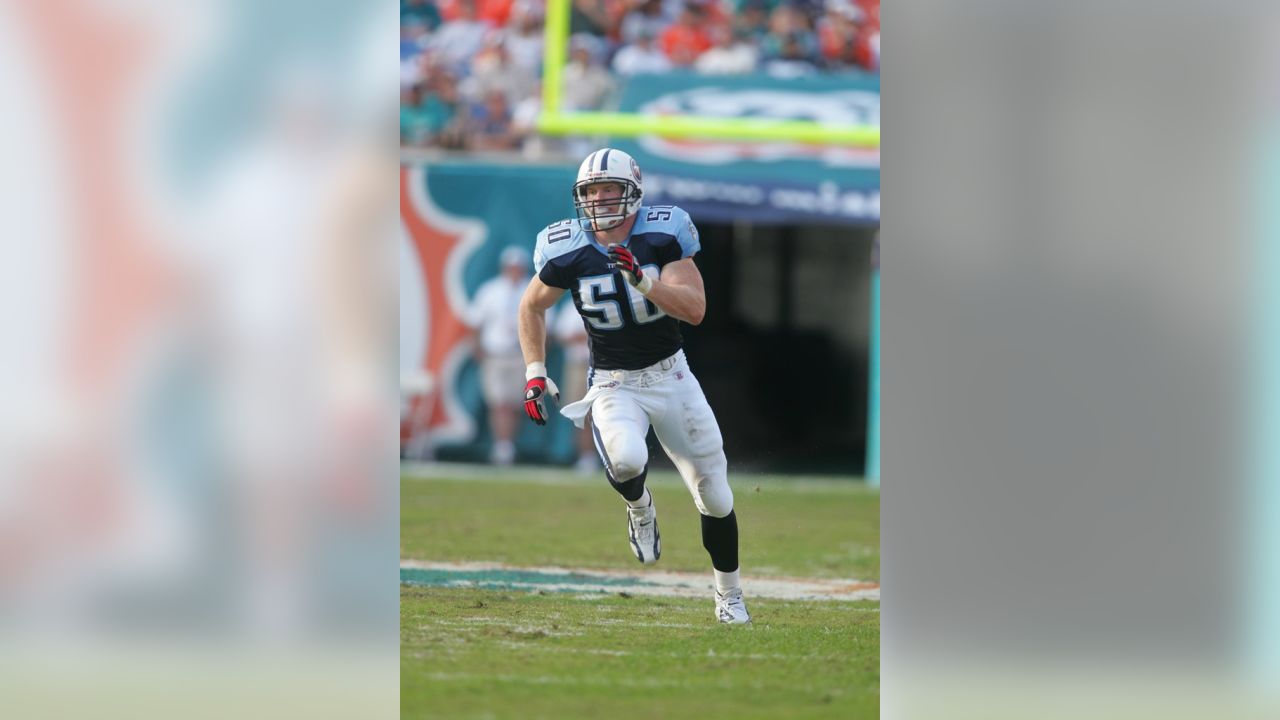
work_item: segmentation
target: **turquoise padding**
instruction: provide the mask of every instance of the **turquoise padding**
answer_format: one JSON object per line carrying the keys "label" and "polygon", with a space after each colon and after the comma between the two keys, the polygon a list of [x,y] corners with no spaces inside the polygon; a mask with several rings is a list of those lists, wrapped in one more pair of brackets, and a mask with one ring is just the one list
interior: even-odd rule
{"label": "turquoise padding", "polygon": [[1253,676],[1265,687],[1274,689],[1280,681],[1280,132],[1266,142],[1262,159],[1260,192],[1257,197],[1262,223],[1257,245],[1257,275],[1251,278],[1254,307],[1254,354],[1249,360],[1253,371],[1251,420],[1252,461],[1247,498],[1248,536],[1244,539],[1247,555],[1250,559],[1243,632]]}
{"label": "turquoise padding", "polygon": [[866,482],[873,487],[879,487],[880,483],[880,299],[880,273],[878,269],[871,274],[871,309],[869,342],[867,412],[866,458],[865,469]]}

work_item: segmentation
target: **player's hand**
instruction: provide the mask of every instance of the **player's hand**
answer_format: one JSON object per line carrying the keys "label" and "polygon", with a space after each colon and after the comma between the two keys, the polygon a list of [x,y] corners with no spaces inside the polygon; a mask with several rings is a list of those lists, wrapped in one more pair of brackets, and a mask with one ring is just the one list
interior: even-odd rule
{"label": "player's hand", "polygon": [[545,402],[545,397],[549,394],[557,403],[559,399],[559,392],[555,382],[544,376],[530,378],[526,384],[524,408],[529,418],[539,425],[545,425],[548,418]]}
{"label": "player's hand", "polygon": [[640,283],[643,273],[637,263],[633,254],[626,248],[620,245],[611,245],[607,251],[611,262],[623,275],[629,284],[636,286]]}
{"label": "player's hand", "polygon": [[613,264],[622,274],[625,280],[631,285],[639,289],[642,294],[646,294],[652,286],[652,279],[644,275],[633,254],[626,248],[619,245],[611,245],[608,250],[610,260]]}

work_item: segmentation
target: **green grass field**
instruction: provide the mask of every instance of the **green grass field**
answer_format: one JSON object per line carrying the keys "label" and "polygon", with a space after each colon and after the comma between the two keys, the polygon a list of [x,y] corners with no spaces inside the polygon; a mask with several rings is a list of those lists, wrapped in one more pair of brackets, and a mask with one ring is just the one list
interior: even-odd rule
{"label": "green grass field", "polygon": [[[789,601],[750,597],[750,577],[772,576],[879,580],[879,494],[855,481],[732,476],[741,537],[740,557],[754,624],[744,627],[723,627],[713,620],[713,600],[654,597],[618,593],[597,595],[401,585],[401,708],[403,717],[460,718],[562,718],[595,717],[706,718],[877,717],[879,704],[879,602]],[[403,477],[401,493],[401,558],[406,560],[499,562],[522,566],[551,566],[646,572],[628,551],[623,504],[602,477],[583,480],[558,471],[445,471],[428,478]],[[711,572],[701,543],[697,512],[684,486],[674,474],[653,473],[648,482],[658,508],[664,554],[655,569]]]}

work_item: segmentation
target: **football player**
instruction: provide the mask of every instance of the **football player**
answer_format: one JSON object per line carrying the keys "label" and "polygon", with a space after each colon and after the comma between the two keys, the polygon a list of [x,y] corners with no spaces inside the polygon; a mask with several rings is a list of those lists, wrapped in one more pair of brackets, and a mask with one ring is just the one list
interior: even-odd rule
{"label": "football player", "polygon": [[547,397],[559,398],[545,368],[546,312],[568,290],[588,332],[590,349],[587,395],[559,411],[581,428],[589,422],[610,483],[626,502],[629,543],[639,562],[650,565],[659,559],[661,548],[655,506],[645,483],[648,461],[646,438],[650,425],[682,477],[700,513],[703,544],[711,559],[716,590],[715,613],[720,623],[743,624],[750,621],[739,581],[738,530],[720,428],[697,380],[690,371],[682,347],[680,323],[700,324],[706,307],[702,277],[692,258],[700,249],[698,234],[688,214],[677,206],[644,206],[640,168],[630,154],[608,147],[591,153],[581,165],[571,192],[577,217],[550,225],[538,234],[534,256],[535,274],[523,296],[519,312],[519,334],[526,370],[525,412],[537,425],[548,422]]}

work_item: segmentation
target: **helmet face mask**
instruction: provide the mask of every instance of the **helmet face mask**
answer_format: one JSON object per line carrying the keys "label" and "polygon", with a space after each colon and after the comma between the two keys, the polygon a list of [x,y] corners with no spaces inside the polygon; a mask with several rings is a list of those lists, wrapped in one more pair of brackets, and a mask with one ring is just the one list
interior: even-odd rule
{"label": "helmet face mask", "polygon": [[[620,226],[632,215],[637,212],[643,199],[643,191],[639,167],[630,154],[606,147],[588,156],[581,165],[572,192],[577,219],[583,229],[595,231],[607,230]],[[594,197],[589,197],[589,189],[593,186],[606,183],[615,183],[621,192],[598,194]]]}
{"label": "helmet face mask", "polygon": [[[573,193],[575,206],[579,221],[585,229],[598,230],[606,230],[619,226],[625,222],[626,218],[638,209],[642,195],[641,191],[634,183],[609,180],[589,180],[575,184]],[[621,188],[621,192],[604,194],[590,197],[589,187],[606,183],[613,183]]]}

